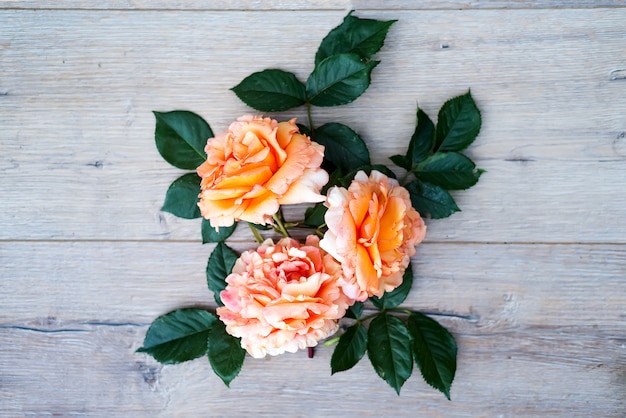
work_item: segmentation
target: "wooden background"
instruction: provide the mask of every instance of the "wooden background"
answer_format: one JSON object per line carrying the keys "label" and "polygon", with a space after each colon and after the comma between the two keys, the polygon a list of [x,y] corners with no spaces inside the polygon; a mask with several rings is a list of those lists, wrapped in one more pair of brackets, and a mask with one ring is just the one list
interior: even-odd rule
{"label": "wooden background", "polygon": [[[4,0],[0,5],[0,410],[1,416],[440,416],[531,416],[626,417],[626,3],[620,0],[350,1],[178,1]],[[319,348],[313,361],[303,353],[259,360],[247,359],[242,372],[227,390],[203,358],[179,366],[162,366],[143,354],[136,354],[151,320],[172,309],[188,306],[212,306],[204,271],[212,247],[199,242],[199,221],[184,221],[159,211],[168,184],[182,172],[165,164],[155,149],[153,110],[188,109],[203,115],[217,133],[248,109],[228,90],[252,72],[277,66],[307,79],[319,41],[352,8],[361,17],[398,20],[389,33],[369,90],[350,106],[314,110],[316,124],[339,120],[355,128],[368,141],[375,163],[388,163],[387,156],[403,151],[412,132],[416,102],[433,118],[444,100],[471,90],[483,116],[483,130],[468,153],[486,172],[473,190],[453,194],[463,211],[445,220],[428,221],[428,236],[414,259],[417,278],[406,306],[428,312],[452,331],[459,344],[458,370],[449,401],[424,383],[416,370],[399,397],[375,373],[366,358],[350,371],[330,377],[330,348]],[[241,227],[232,239],[232,246],[242,251],[253,245],[249,232]],[[303,108],[273,116],[304,118]]]}

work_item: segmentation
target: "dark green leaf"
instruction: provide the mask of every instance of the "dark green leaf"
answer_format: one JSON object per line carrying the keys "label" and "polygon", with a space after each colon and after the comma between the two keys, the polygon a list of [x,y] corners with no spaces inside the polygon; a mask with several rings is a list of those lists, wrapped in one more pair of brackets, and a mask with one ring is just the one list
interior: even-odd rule
{"label": "dark green leaf", "polygon": [[359,362],[365,353],[367,348],[367,330],[361,323],[357,322],[356,324],[348,328],[341,337],[331,357],[331,366],[332,374],[350,369]]}
{"label": "dark green leaf", "polygon": [[174,166],[183,169],[195,169],[203,163],[206,159],[206,154],[204,150],[208,139],[213,137],[213,133],[209,125],[199,116],[194,113],[187,111],[175,111],[162,113],[154,111],[156,119],[155,139],[157,148],[162,157],[168,162]]}
{"label": "dark green leaf", "polygon": [[239,373],[243,364],[246,352],[241,346],[241,340],[232,336],[226,332],[225,326],[221,321],[217,321],[212,328],[208,336],[208,358],[212,368],[228,387],[230,383]]}
{"label": "dark green leaf", "polygon": [[369,326],[367,347],[369,359],[378,375],[383,379],[399,394],[401,388],[404,383],[411,375],[413,366],[413,360],[411,348],[411,338],[405,325],[399,318],[385,313],[381,313],[373,319]]}
{"label": "dark green leaf", "polygon": [[449,216],[455,212],[460,211],[451,195],[444,189],[436,185],[418,180],[416,180],[404,185],[409,192],[413,207],[423,216],[429,214],[431,218],[438,219],[444,218]]}
{"label": "dark green leaf", "polygon": [[470,91],[464,95],[456,97],[447,101],[442,107],[439,112],[436,134],[436,151],[460,151],[464,149],[474,141],[480,130],[481,124],[481,115],[472,97]]}
{"label": "dark green leaf", "polygon": [[380,21],[368,19],[362,19],[352,16],[352,11],[344,19],[342,24],[333,29],[329,33],[323,40],[316,54],[315,63],[317,65],[326,58],[330,56],[342,53],[353,52],[358,54],[361,58],[366,60],[370,58],[381,49],[388,31],[391,26],[397,20],[387,21]]}
{"label": "dark green leaf", "polygon": [[263,112],[272,112],[283,111],[304,104],[306,97],[306,92],[305,87],[292,73],[276,69],[270,69],[254,73],[247,77],[239,84],[232,89],[239,98],[249,106]]}
{"label": "dark green leaf", "polygon": [[231,272],[236,260],[238,259],[238,255],[229,247],[224,242],[219,242],[214,249],[209,258],[206,269],[207,283],[209,289],[214,293],[214,297],[218,305],[223,306],[219,293],[226,288],[226,284],[225,279]]}
{"label": "dark green leaf", "polygon": [[316,228],[325,223],[324,217],[327,210],[327,207],[321,202],[315,205],[315,206],[307,208],[305,212],[305,217],[303,223],[308,226]]}
{"label": "dark green leaf", "polygon": [[[333,170],[329,172],[330,176],[328,183],[322,188],[321,193],[326,194],[329,189],[334,186],[342,185],[342,178],[343,174],[342,170],[335,167],[332,163],[329,162],[327,163],[333,166]],[[327,162],[326,157],[324,162]]]}
{"label": "dark green leaf", "polygon": [[298,127],[301,134],[311,137],[311,131],[309,127],[303,124],[297,123],[296,122],[297,127]]}
{"label": "dark green leaf", "polygon": [[232,235],[235,230],[237,226],[236,221],[231,227],[219,227],[217,231],[215,228],[210,225],[210,221],[203,219],[201,227],[202,241],[203,244],[220,242],[224,241]]}
{"label": "dark green leaf", "polygon": [[410,166],[409,170],[420,162],[428,157],[434,147],[435,137],[435,126],[426,113],[424,112],[418,107],[416,121],[416,127],[410,141],[406,158]]}
{"label": "dark green leaf", "polygon": [[411,265],[410,263],[403,275],[403,282],[395,289],[393,291],[384,293],[381,299],[373,295],[370,299],[375,306],[380,309],[390,309],[398,306],[404,302],[410,291],[413,283],[413,273]]}
{"label": "dark green leaf", "polygon": [[361,166],[370,164],[370,159],[369,152],[365,143],[358,134],[347,126],[339,123],[328,123],[317,128],[316,132],[315,141],[325,146],[325,158],[332,162],[336,167],[345,172],[350,171]]}
{"label": "dark green leaf", "polygon": [[201,178],[195,173],[189,173],[180,177],[171,183],[166,193],[165,201],[161,210],[171,213],[181,218],[188,219],[193,219],[201,216],[199,207],[197,205],[199,198]]}
{"label": "dark green leaf", "polygon": [[350,306],[346,312],[346,317],[349,318],[355,319],[359,319],[362,314],[364,307],[364,303],[362,302],[356,302],[351,306]]}
{"label": "dark green leaf", "polygon": [[409,316],[408,323],[408,327],[413,340],[413,351],[416,364],[420,370],[425,381],[433,387],[442,392],[450,401],[450,389],[455,375],[456,367],[457,346],[454,338],[446,329],[433,319],[419,313],[414,312]]}
{"label": "dark green leaf", "polygon": [[317,106],[335,106],[350,103],[360,96],[369,87],[371,71],[378,65],[379,61],[362,62],[358,54],[352,53],[347,53],[330,56],[317,65],[307,80],[306,89],[308,99],[311,104]]}
{"label": "dark green leaf", "polygon": [[207,351],[207,339],[211,328],[215,322],[219,322],[213,314],[202,309],[189,308],[173,311],[156,319],[149,328],[141,348],[136,351],[147,353],[163,364],[174,364],[194,359],[203,356]]}
{"label": "dark green leaf", "polygon": [[439,186],[447,190],[457,190],[470,188],[478,182],[480,175],[484,172],[481,170],[476,170],[476,166],[471,160],[462,154],[455,152],[437,152],[416,166],[414,171],[417,177],[422,180]]}
{"label": "dark green leaf", "polygon": [[388,158],[396,165],[408,171],[412,170],[411,169],[411,164],[407,157],[402,155],[394,155]]}

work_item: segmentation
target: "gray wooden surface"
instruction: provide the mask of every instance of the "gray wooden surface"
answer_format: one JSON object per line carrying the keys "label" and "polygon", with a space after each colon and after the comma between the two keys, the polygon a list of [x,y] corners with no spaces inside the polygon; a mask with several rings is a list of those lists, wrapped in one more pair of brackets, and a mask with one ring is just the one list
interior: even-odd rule
{"label": "gray wooden surface", "polygon": [[[626,3],[622,1],[307,1],[217,1],[208,6],[202,1],[7,1],[0,2],[0,416],[441,416],[529,416],[626,417]],[[247,358],[241,375],[227,388],[214,376],[204,358],[179,366],[161,366],[146,355],[135,353],[151,320],[169,310],[186,306],[212,306],[212,296],[206,288],[204,271],[212,246],[199,243],[199,221],[184,221],[159,211],[167,185],[181,173],[163,161],[154,147],[152,110],[188,109],[205,116],[215,131],[224,130],[233,118],[250,111],[228,90],[251,72],[277,66],[305,78],[312,69],[314,52],[322,37],[353,7],[361,17],[399,20],[390,32],[370,89],[351,106],[314,110],[315,123],[339,120],[357,129],[369,144],[375,163],[387,163],[386,156],[403,151],[411,134],[416,102],[434,118],[443,101],[470,88],[483,114],[483,131],[468,153],[486,172],[473,190],[454,194],[463,211],[445,220],[429,221],[428,235],[414,259],[417,280],[405,306],[430,313],[452,331],[459,344],[458,370],[449,401],[424,383],[416,370],[399,397],[376,374],[366,358],[351,371],[330,376],[330,348],[319,348],[311,361],[302,353],[258,360]],[[233,247],[241,251],[253,245],[250,234],[242,227],[233,238]],[[274,116],[304,118],[303,109]]]}

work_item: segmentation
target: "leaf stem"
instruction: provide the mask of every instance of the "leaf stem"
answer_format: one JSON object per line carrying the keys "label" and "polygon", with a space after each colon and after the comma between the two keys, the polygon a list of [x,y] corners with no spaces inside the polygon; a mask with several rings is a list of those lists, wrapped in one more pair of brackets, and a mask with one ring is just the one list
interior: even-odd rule
{"label": "leaf stem", "polygon": [[371,314],[362,318],[357,319],[357,323],[362,323],[377,316],[386,312],[386,309],[383,309],[373,314]]}
{"label": "leaf stem", "polygon": [[290,237],[290,236],[282,221],[281,216],[279,216],[279,212],[275,214],[274,213],[273,218],[276,224],[274,227],[274,229],[285,237],[287,238]]}
{"label": "leaf stem", "polygon": [[252,232],[257,242],[257,243],[261,244],[263,242],[263,238],[260,234],[258,230],[249,223],[248,224],[248,225]]}
{"label": "leaf stem", "polygon": [[335,337],[333,338],[328,340],[324,342],[324,346],[327,347],[328,347],[337,343],[340,339],[340,337]]}

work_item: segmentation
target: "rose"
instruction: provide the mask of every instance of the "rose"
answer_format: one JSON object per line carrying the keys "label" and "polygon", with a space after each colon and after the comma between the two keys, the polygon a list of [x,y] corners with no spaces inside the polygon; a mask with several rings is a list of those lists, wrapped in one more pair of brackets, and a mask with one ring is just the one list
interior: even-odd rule
{"label": "rose", "polygon": [[226,325],[226,332],[241,339],[241,345],[252,357],[261,358],[267,354],[275,355],[315,346],[318,341],[336,332],[338,328],[338,320],[344,316],[348,306],[354,303],[339,289],[338,278],[342,273],[340,265],[334,259],[319,248],[319,237],[309,236],[302,247],[296,239],[282,238],[275,246],[270,238],[260,245],[258,249],[244,252],[236,262],[232,272],[226,279],[227,287],[219,294],[225,306],[217,308],[217,314]]}
{"label": "rose", "polygon": [[300,133],[294,119],[287,122],[278,122],[270,118],[254,117],[247,115],[232,123],[227,131],[209,139],[205,148],[207,159],[196,171],[202,179],[198,205],[203,217],[209,220],[212,227],[231,226],[237,219],[259,224],[273,223],[272,216],[279,210],[279,205],[322,201],[326,198],[320,194],[320,189],[328,182],[328,174],[320,168],[322,162],[324,147],[310,140],[310,138]]}
{"label": "rose", "polygon": [[358,171],[349,188],[333,187],[328,191],[326,205],[328,209],[325,218],[328,229],[319,246],[336,258],[342,265],[344,276],[340,281],[344,291],[349,297],[359,301],[364,301],[370,296],[382,296],[384,292],[392,291],[402,283],[402,276],[409,263],[410,259],[416,252],[414,247],[422,241],[425,235],[426,227],[418,212],[412,207],[408,191],[392,179],[377,171],[372,171],[369,177],[362,171]]}

